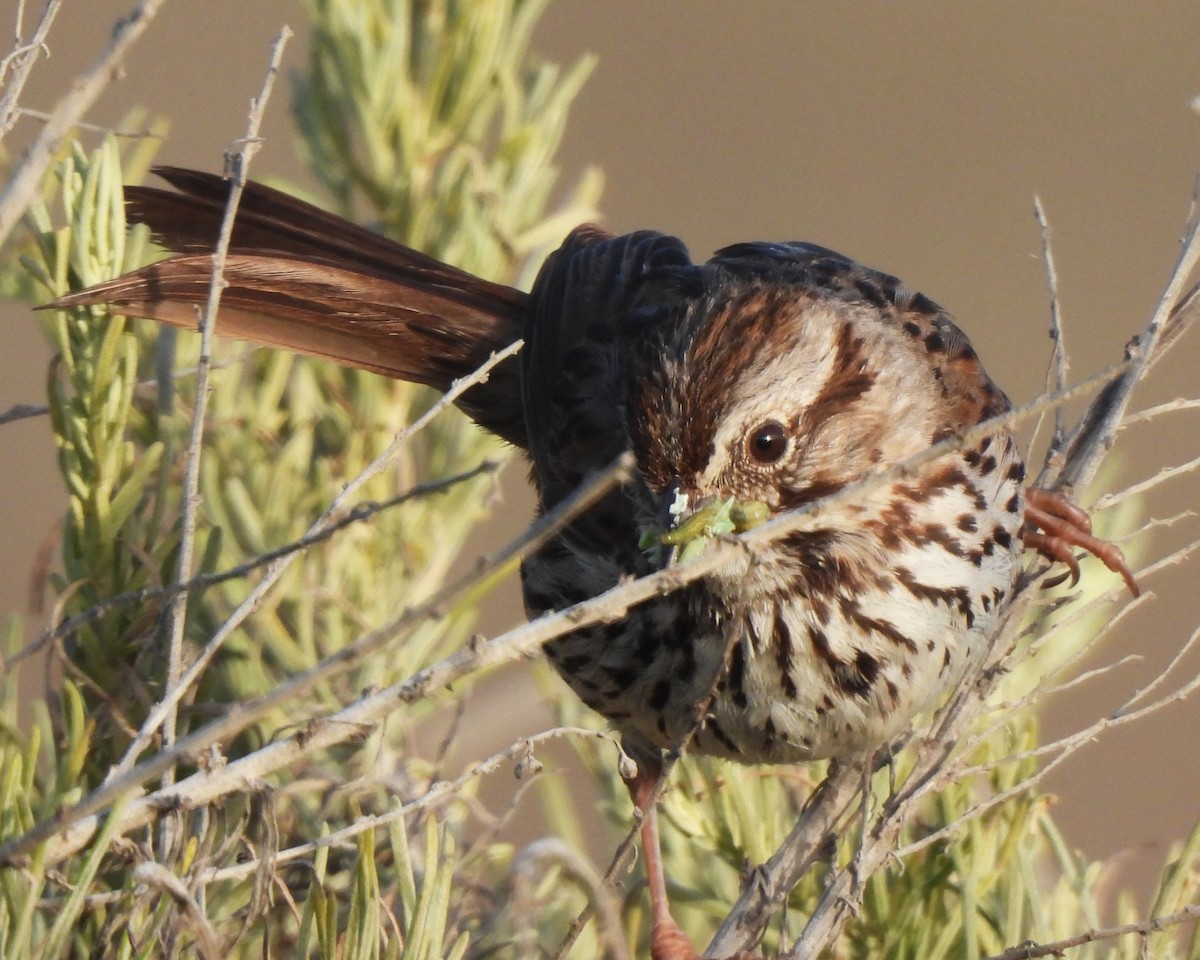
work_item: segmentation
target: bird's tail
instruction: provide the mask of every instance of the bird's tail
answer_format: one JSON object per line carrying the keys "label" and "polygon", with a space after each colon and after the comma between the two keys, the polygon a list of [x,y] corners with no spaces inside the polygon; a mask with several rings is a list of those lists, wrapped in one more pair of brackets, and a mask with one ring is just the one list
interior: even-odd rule
{"label": "bird's tail", "polygon": [[[224,270],[225,282],[215,332],[320,358],[444,390],[521,336],[527,295],[515,289],[483,280],[274,189],[249,182],[241,198]],[[53,302],[49,308],[107,304],[128,315],[151,318],[174,326],[195,328],[211,282],[214,249],[229,193],[229,182],[215,175],[174,167],[155,167],[155,172],[175,188],[126,187],[127,214],[131,222],[147,223],[156,241],[177,255]],[[487,382],[468,390],[459,405],[483,426],[524,447],[518,364],[511,358],[492,371]]]}

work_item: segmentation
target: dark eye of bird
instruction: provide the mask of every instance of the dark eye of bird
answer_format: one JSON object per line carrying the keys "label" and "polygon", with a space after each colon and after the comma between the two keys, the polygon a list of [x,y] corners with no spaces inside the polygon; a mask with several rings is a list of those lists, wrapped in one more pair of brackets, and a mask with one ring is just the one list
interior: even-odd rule
{"label": "dark eye of bird", "polygon": [[765,465],[777,462],[787,451],[789,439],[785,427],[779,422],[773,420],[765,422],[754,429],[748,437],[747,448],[750,457],[759,464]]}

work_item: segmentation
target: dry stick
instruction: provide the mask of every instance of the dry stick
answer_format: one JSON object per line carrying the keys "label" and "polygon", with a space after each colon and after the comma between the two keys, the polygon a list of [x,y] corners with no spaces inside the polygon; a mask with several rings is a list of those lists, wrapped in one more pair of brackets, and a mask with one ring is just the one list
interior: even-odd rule
{"label": "dry stick", "polygon": [[[1044,744],[1023,752],[1008,755],[974,766],[966,766],[966,760],[978,746],[1009,725],[1017,714],[1035,702],[1057,692],[1083,682],[1088,678],[1111,670],[1136,658],[1129,657],[1074,677],[1067,683],[1048,689],[1042,684],[1015,700],[998,704],[983,704],[996,715],[981,728],[972,731],[960,741],[959,759],[947,765],[946,769],[957,771],[955,778],[964,779],[969,776],[978,776],[1023,760],[1036,758],[1058,751],[1055,744]],[[1081,651],[1055,670],[1052,676],[1062,672],[1089,653],[1095,641],[1090,641]],[[1149,594],[1144,594],[1123,607],[1113,622],[1119,621],[1124,613],[1146,603]]]}
{"label": "dry stick", "polygon": [[1135,386],[1153,364],[1159,361],[1200,315],[1200,292],[1195,288],[1185,296],[1183,290],[1200,260],[1200,236],[1197,221],[1188,224],[1182,251],[1152,317],[1142,332],[1126,349],[1126,357],[1133,363],[1124,374],[1105,388],[1085,412],[1067,444],[1065,467],[1057,477],[1044,468],[1038,483],[1068,490],[1081,489],[1095,475],[1101,462],[1111,448]]}
{"label": "dry stick", "polygon": [[[146,139],[163,140],[164,136],[148,127],[139,130],[123,129],[116,129],[98,124],[81,122],[76,124],[76,129],[105,135],[120,139],[142,140]],[[47,122],[52,118],[53,114],[38,110],[18,107],[17,112],[18,116],[27,117],[42,122]]]}
{"label": "dry stick", "polygon": [[[918,759],[907,787],[892,799],[868,834],[867,830],[853,871],[843,867],[834,874],[817,907],[789,955],[797,957],[816,956],[830,944],[861,899],[864,880],[887,862],[911,805],[925,790],[949,755],[955,739],[977,713],[1001,673],[989,662],[982,662],[973,672],[976,682],[965,682],[940,712],[939,730]],[[1195,291],[1181,301],[1180,294],[1200,258],[1200,241],[1194,224],[1189,224],[1184,247],[1156,311],[1139,338],[1128,349],[1123,369],[1101,390],[1068,440],[1061,477],[1048,463],[1038,480],[1039,486],[1057,482],[1068,487],[1083,486],[1094,474],[1110,446],[1135,384],[1162,350],[1170,347],[1199,314]],[[792,889],[807,861],[805,848],[792,855],[791,844],[811,839],[790,837],[758,876],[759,883],[748,885],[706,951],[712,957],[727,957],[756,943],[771,909]],[[1029,601],[1027,590],[1014,604],[995,636],[1002,660],[1014,644],[1000,641]]]}
{"label": "dry stick", "polygon": [[128,16],[117,23],[108,46],[86,74],[73,83],[70,91],[60,102],[39,135],[26,151],[18,168],[0,194],[0,246],[6,241],[10,233],[38,192],[46,169],[71,131],[115,76],[117,66],[134,42],[139,38],[163,4],[164,0],[143,0]]}
{"label": "dry stick", "polygon": [[63,0],[49,0],[31,39],[26,43],[21,42],[20,8],[14,32],[17,46],[0,61],[0,83],[4,83],[4,79],[11,65],[16,61],[16,65],[7,84],[4,94],[0,99],[0,142],[15,124],[19,115],[18,100],[40,54],[48,51],[46,40],[49,30],[61,7]]}
{"label": "dry stick", "polygon": [[[1046,614],[1054,614],[1069,606],[1065,615],[1049,624],[1035,621],[1026,625],[1023,635],[1034,637],[1023,653],[1023,657],[1035,657],[1058,636],[1095,614],[1103,607],[1121,599],[1125,594],[1125,586],[1121,585],[1102,592],[1083,603],[1078,601],[1078,595],[1061,597],[1050,602],[1053,606]],[[1093,636],[1081,645],[1063,662],[1042,678],[1042,683],[1052,680],[1087,656],[1099,642],[1126,616],[1158,598],[1152,591],[1144,591],[1137,597],[1131,599],[1101,625]],[[1169,564],[1165,561],[1159,561],[1134,570],[1134,577],[1137,582],[1143,583]],[[1173,557],[1179,561],[1189,556],[1194,547],[1190,546]],[[1039,696],[1036,689],[1026,696]]]}
{"label": "dry stick", "polygon": [[[973,806],[953,821],[894,851],[893,855],[898,858],[908,857],[940,841],[947,839],[966,823],[1026,792],[1048,777],[1056,768],[1107,730],[1134,722],[1151,713],[1185,698],[1200,688],[1200,674],[1179,687],[1136,711],[1122,708],[1075,732],[1025,754],[1030,757],[1054,753],[1047,763],[1025,779],[1004,791],[991,795]],[[994,763],[977,767],[961,765],[947,766],[922,790],[922,794],[944,788],[966,776],[972,776],[994,767]],[[1185,642],[1184,649],[1192,649],[1200,640],[1200,627]]]}
{"label": "dry stick", "polygon": [[1120,429],[1125,429],[1135,424],[1151,420],[1161,415],[1168,413],[1194,409],[1200,409],[1200,398],[1194,399],[1178,398],[1132,414],[1123,419]]}
{"label": "dry stick", "polygon": [[[177,741],[173,748],[153,755],[129,771],[112,778],[75,805],[0,846],[0,866],[13,864],[31,853],[38,845],[59,835],[42,853],[46,864],[60,861],[86,843],[100,822],[96,814],[110,805],[114,799],[162,774],[164,770],[237,733],[282,704],[355,667],[380,648],[418,623],[435,616],[460,594],[544,544],[563,527],[632,476],[633,456],[625,453],[514,542],[434,594],[430,600],[402,614],[261,697],[247,703],[232,705],[225,715]],[[201,771],[175,785],[130,801],[122,811],[120,833],[149,824],[158,810],[201,805],[238,790],[305,755],[356,738],[363,728],[403,705],[411,703],[476,671],[534,654],[547,641],[577,628],[588,616],[599,619],[613,604],[608,594],[510,631],[503,638],[459,651],[403,681],[363,699],[333,715],[311,723],[301,731],[215,770]],[[621,612],[647,596],[635,596],[617,610]],[[631,592],[621,586],[608,593]]]}
{"label": "dry stick", "polygon": [[[1093,652],[1099,642],[1131,612],[1146,604],[1155,594],[1145,593],[1124,606],[1098,629],[1096,636],[1092,637],[1076,652],[1049,674],[1047,679],[1053,680]],[[1096,611],[1099,606],[1116,599],[1122,593],[1119,588],[1100,596],[1062,620],[1038,637],[1037,649],[1031,648],[1020,656],[1035,655],[1045,642]],[[1159,571],[1180,564],[1200,550],[1200,540],[1194,540],[1135,572],[1138,578],[1151,577]],[[1042,690],[1034,689],[1014,704],[1014,710],[1029,706],[1035,700],[1068,689],[1087,676],[1085,673]],[[1181,656],[1177,653],[1154,681],[1135,696],[1145,696],[1161,685],[1178,664]],[[968,752],[985,737],[979,737],[968,741],[964,752]],[[1132,656],[1121,661],[1128,659],[1142,660],[1141,656]]]}
{"label": "dry stick", "polygon": [[1177,913],[1113,927],[1092,929],[1076,936],[1044,944],[1022,944],[990,957],[985,960],[1035,960],[1042,957],[1061,957],[1067,949],[1133,934],[1146,935],[1162,931],[1174,926],[1200,919],[1200,905],[1190,905]]}
{"label": "dry stick", "polygon": [[21,420],[46,415],[51,411],[48,405],[24,403],[14,405],[0,414],[0,425]]}
{"label": "dry stick", "polygon": [[612,890],[591,864],[558,838],[542,838],[528,845],[515,859],[513,866],[515,915],[524,918],[516,940],[519,956],[537,956],[535,927],[532,921],[533,910],[521,907],[532,907],[535,887],[541,883],[549,866],[557,865],[561,871],[578,883],[588,895],[588,902],[594,904],[600,930],[599,937],[604,956],[619,960],[629,960],[630,955],[623,936],[619,901]]}
{"label": "dry stick", "polygon": [[1114,494],[1106,494],[1097,501],[1096,509],[1106,509],[1153,488],[1170,479],[1194,471],[1200,467],[1200,455],[1192,460],[1175,466],[1164,468],[1154,475]]}
{"label": "dry stick", "polygon": [[1133,692],[1123,705],[1118,709],[1117,714],[1122,715],[1132,710],[1135,705],[1153,693],[1162,686],[1200,639],[1197,633],[1193,633],[1185,643],[1173,656],[1167,665],[1145,686]]}
{"label": "dry stick", "polygon": [[[272,858],[275,864],[285,864],[313,854],[322,849],[348,843],[361,833],[386,826],[395,821],[442,804],[458,796],[466,785],[474,780],[497,771],[506,762],[520,760],[528,755],[533,747],[561,737],[578,737],[588,739],[612,739],[611,734],[582,727],[561,726],[524,738],[483,760],[477,761],[452,780],[438,780],[419,796],[396,806],[386,813],[361,815],[347,826],[296,846],[277,851]],[[258,869],[259,858],[251,858],[226,867],[216,868],[200,874],[199,880],[207,884],[245,879]],[[331,718],[320,722],[333,722]]]}
{"label": "dry stick", "polygon": [[470,387],[487,381],[492,370],[504,361],[518,353],[524,347],[524,341],[519,339],[500,350],[492,353],[488,359],[469,375],[452,382],[451,387],[419,418],[399,431],[385,450],[350,482],[333,501],[318,523],[325,521],[339,511],[343,504],[393,460],[409,440],[455,403]]}
{"label": "dry stick", "polygon": [[[246,184],[249,164],[261,145],[259,134],[265,111],[291,31],[285,24],[272,46],[270,61],[259,96],[251,102],[246,134],[237,151],[226,155],[226,166],[233,165],[234,173],[212,261],[211,277],[204,311],[199,321],[200,343],[194,412],[190,430],[184,477],[181,526],[176,582],[183,583],[192,576],[195,535],[199,510],[199,479],[204,429],[209,395],[209,364],[221,296],[225,287],[224,270],[239,203]],[[169,638],[167,673],[162,722],[163,739],[168,748],[174,745],[177,702],[183,693],[183,642],[187,595],[180,592],[168,608]],[[173,771],[169,769],[164,772],[164,785],[173,782]]]}
{"label": "dry stick", "polygon": [[[957,832],[962,825],[1030,790],[1048,777],[1056,768],[1097,739],[1103,732],[1137,721],[1158,710],[1183,700],[1200,688],[1200,676],[1196,676],[1150,703],[1135,710],[1125,706],[1081,729],[1021,755],[1006,758],[1006,762],[1054,754],[1043,766],[1007,790],[993,794],[965,811],[961,816],[906,846],[897,848],[893,853],[896,858],[908,857]],[[940,790],[969,776],[975,776],[999,765],[997,761],[970,768],[963,762],[940,770],[925,792]],[[1189,636],[1176,660],[1200,643],[1200,627]]]}
{"label": "dry stick", "polygon": [[[1061,390],[1066,387],[1069,370],[1069,363],[1066,351],[1061,312],[1057,273],[1050,240],[1050,229],[1040,197],[1035,196],[1034,205],[1035,216],[1040,229],[1044,263],[1050,299],[1050,336],[1053,342],[1051,357],[1046,376],[1046,392]],[[1055,409],[1055,426],[1049,449],[1049,456],[1059,457],[1066,437],[1063,407]],[[1030,453],[1034,439],[1030,438]]]}

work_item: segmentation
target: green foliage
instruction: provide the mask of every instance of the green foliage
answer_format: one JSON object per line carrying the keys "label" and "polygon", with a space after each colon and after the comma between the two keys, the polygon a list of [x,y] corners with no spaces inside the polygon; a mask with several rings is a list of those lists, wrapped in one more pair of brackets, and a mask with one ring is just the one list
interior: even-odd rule
{"label": "green foliage", "polygon": [[[76,614],[113,595],[161,582],[173,543],[149,503],[162,466],[163,442],[152,438],[155,430],[135,403],[139,346],[122,317],[98,324],[99,310],[54,311],[46,325],[58,351],[48,384],[52,423],[68,499],[61,556],[63,572],[54,583],[65,614]],[[21,263],[53,295],[106,279],[140,265],[146,232],[126,233],[120,160],[115,142],[109,139],[89,156],[77,144],[55,169],[53,186],[66,225],[54,229],[47,201],[34,205],[28,216],[35,245]],[[149,610],[118,607],[74,633],[68,644],[68,661],[77,669],[90,710],[107,699],[104,692],[133,681],[143,686],[142,705],[161,692],[161,667],[142,645]],[[120,705],[115,727],[138,723],[142,714],[137,698]],[[145,170],[149,153],[143,148],[130,165]]]}
{"label": "green foliage", "polygon": [[565,72],[552,63],[535,63],[526,55],[531,33],[548,0],[507,0],[397,3],[304,0],[313,22],[309,70],[296,83],[295,111],[309,165],[347,214],[361,206],[395,238],[478,274],[493,278],[508,277],[515,262],[558,242],[598,193],[599,175],[590,171],[574,191],[575,201],[548,217],[546,211],[556,180],[553,158],[564,130],[568,107],[594,65],[587,56]]}
{"label": "green foliage", "polygon": [[[538,830],[562,838],[518,849],[503,831],[525,788],[499,817],[488,813],[474,775],[446,788],[445,756],[415,748],[422,724],[440,704],[427,698],[338,749],[302,752],[283,774],[247,784],[210,805],[161,810],[153,828],[118,836],[119,799],[80,852],[59,859],[48,842],[15,868],[0,868],[0,957],[125,957],[463,958],[553,955],[580,911],[605,898],[588,854],[606,856],[632,816],[608,741],[576,739],[598,796],[586,795],[553,771],[532,777],[545,806]],[[552,213],[553,161],[570,104],[591,66],[585,58],[568,70],[533,62],[526,49],[545,0],[305,0],[312,22],[309,64],[294,80],[302,152],[341,211],[374,221],[394,237],[494,280],[522,276],[569,227],[590,216],[600,178],[589,172]],[[60,354],[48,387],[67,496],[57,600],[64,616],[82,614],[113,595],[168,583],[174,575],[184,431],[194,405],[195,337],[161,340],[156,328],[95,310],[51,314],[47,327]],[[1098,865],[1085,864],[1064,846],[1041,795],[1027,793],[968,818],[980,801],[1006,792],[1032,773],[1036,726],[1026,710],[971,748],[977,772],[927,800],[899,841],[911,845],[951,824],[958,827],[867,881],[862,912],[847,928],[833,955],[868,958],[980,957],[1028,939],[1044,941],[1099,925]],[[219,344],[201,464],[200,570],[226,570],[300,536],[343,484],[367,467],[434,399],[427,390],[270,351]],[[181,734],[311,668],[439,588],[486,509],[485,477],[383,512],[308,550],[215,657],[180,711]],[[20,670],[0,677],[0,843],[20,836],[97,789],[166,686],[159,599],[115,605],[72,630],[62,647],[66,676],[52,698],[18,714]],[[678,765],[663,805],[664,851],[679,920],[703,944],[737,897],[749,864],[766,861],[790,829],[822,768],[745,768],[687,760]],[[124,154],[108,139],[89,154],[76,145],[63,158],[30,220],[32,240],[20,282],[7,275],[1,290],[42,283],[39,299],[112,276],[142,261],[142,236],[126,234],[119,185],[145,172],[149,147]],[[338,677],[290,701],[238,739],[188,761],[207,770],[306,728],[368,691],[399,681],[464,644],[474,615],[472,595]],[[373,500],[507,455],[495,440],[452,412],[409,441],[362,495]],[[207,641],[254,587],[254,574],[194,592],[188,606],[189,653]],[[636,885],[609,918],[584,928],[572,957],[599,956],[608,934],[644,950],[648,919],[645,895]],[[1198,829],[1166,868],[1154,913],[1167,914],[1196,898]],[[789,942],[822,895],[825,870],[804,876],[766,945]],[[904,754],[875,778],[873,804],[883,804],[912,761]],[[1088,945],[1077,956],[1131,959],[1141,945],[1132,939]],[[1044,676],[1046,661],[1011,678],[1001,693],[1019,697]],[[1200,956],[1165,932],[1148,943],[1157,956]],[[564,723],[597,724],[554,683]],[[853,830],[831,841],[836,863],[850,862],[857,846]],[[10,622],[4,649],[16,651],[21,629]],[[752,526],[755,518],[720,518],[721,525]]]}
{"label": "green foliage", "polygon": [[[570,102],[589,68],[585,61],[564,74],[530,61],[525,44],[541,5],[427,3],[417,12],[386,0],[312,5],[314,41],[308,68],[296,83],[302,145],[347,213],[353,207],[396,237],[488,277],[512,280],[530,253],[558,240],[568,226],[590,217],[600,179],[590,173],[547,215],[555,174],[551,165]],[[0,911],[0,930],[49,956],[70,954],[67,931],[80,943],[112,940],[121,956],[191,953],[257,954],[262,943],[300,945],[298,956],[463,956],[470,924],[449,922],[457,846],[450,825],[463,819],[448,807],[409,837],[407,820],[396,813],[380,846],[370,830],[358,832],[352,859],[340,847],[319,849],[309,866],[203,884],[201,916],[167,897],[149,906],[134,890],[160,881],[127,870],[150,851],[114,858],[100,838],[64,878],[82,878],[67,921],[35,908],[37,896],[52,900],[67,893],[32,862],[22,876],[4,871],[11,897]],[[53,422],[70,499],[58,589],[63,614],[75,615],[114,595],[172,580],[184,431],[191,413],[197,337],[181,336],[165,390],[150,390],[158,330],[94,309],[53,315],[51,330],[61,358],[51,389]],[[364,469],[436,398],[424,389],[273,352],[221,344],[212,381],[201,470],[200,572],[230,568],[301,535],[341,485]],[[180,734],[206,721],[220,705],[249,701],[326,658],[439,587],[489,500],[485,475],[432,497],[416,497],[308,550],[243,627],[224,643],[180,717]],[[8,782],[1,838],[13,838],[98,785],[163,692],[165,658],[156,602],[119,605],[73,630],[64,647],[72,676],[30,740],[11,725],[13,764],[25,780]],[[288,773],[303,789],[271,785],[186,817],[172,847],[157,852],[185,888],[199,892],[200,872],[235,866],[240,850],[288,848],[393,808],[397,788],[403,800],[421,796],[433,767],[411,749],[413,731],[435,705],[424,702],[356,746],[314,756]],[[55,171],[64,226],[42,205],[29,217],[34,244],[24,268],[41,281],[38,300],[114,276],[142,262],[140,232],[127,247],[120,183],[141,177],[148,160],[141,148],[122,173],[120,151],[108,140],[89,155],[76,146]],[[397,644],[268,718],[227,750],[242,753],[453,651],[468,636],[473,607],[465,603],[419,625]],[[360,495],[373,500],[510,455],[497,441],[451,410],[406,444]],[[231,580],[195,594],[189,604],[187,634],[194,652],[247,596],[254,582]],[[372,67],[371,83],[348,91],[339,72],[348,63]],[[383,62],[414,96],[380,96]],[[49,766],[56,776],[32,780],[32,770]],[[67,746],[61,760],[47,748],[57,740]]]}

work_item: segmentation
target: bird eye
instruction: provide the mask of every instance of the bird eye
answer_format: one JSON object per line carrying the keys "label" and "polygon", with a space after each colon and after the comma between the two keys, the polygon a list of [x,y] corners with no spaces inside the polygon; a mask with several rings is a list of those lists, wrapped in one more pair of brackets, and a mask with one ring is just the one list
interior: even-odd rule
{"label": "bird eye", "polygon": [[748,435],[747,450],[751,458],[759,464],[767,465],[779,461],[787,451],[789,438],[785,427],[777,421],[771,420],[761,424]]}

